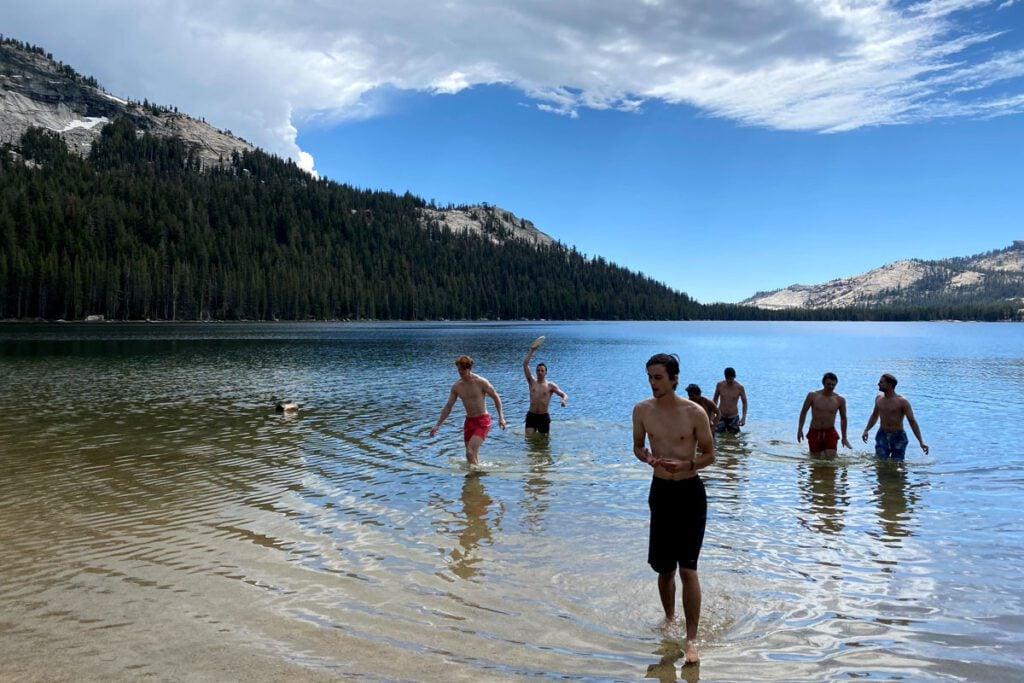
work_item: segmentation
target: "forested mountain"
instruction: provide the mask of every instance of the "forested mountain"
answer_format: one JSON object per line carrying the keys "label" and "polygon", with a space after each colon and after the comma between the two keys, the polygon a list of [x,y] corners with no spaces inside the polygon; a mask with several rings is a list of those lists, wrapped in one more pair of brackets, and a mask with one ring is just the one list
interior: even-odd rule
{"label": "forested mountain", "polygon": [[[997,264],[960,263],[956,258],[930,267],[915,287],[891,286],[883,298],[849,297],[821,305],[807,296],[783,306],[704,305],[649,278],[561,245],[513,213],[489,205],[436,207],[415,196],[364,190],[310,176],[290,162],[257,151],[247,142],[171,108],[120,99],[35,46],[0,36],[0,319],[80,319],[92,315],[116,320],[425,319],[613,319],[880,320],[974,319],[1001,320],[1021,318],[1020,274]],[[955,273],[956,290],[936,288],[947,271]]]}
{"label": "forested mountain", "polygon": [[70,148],[83,155],[88,154],[103,125],[117,118],[127,118],[139,129],[160,137],[178,138],[194,149],[202,165],[217,165],[230,158],[232,151],[252,150],[252,145],[226,131],[220,131],[203,121],[179,112],[176,108],[149,103],[126,100],[106,92],[94,78],[80,75],[70,66],[57,61],[42,48],[8,38],[0,37],[0,143],[16,143],[30,127],[39,127],[56,132]]}
{"label": "forested mountain", "polygon": [[293,164],[257,151],[236,152],[224,167],[201,170],[197,152],[180,140],[141,134],[127,118],[106,125],[86,158],[72,153],[55,133],[30,128],[17,147],[7,144],[0,152],[0,318],[80,319],[91,314],[113,319],[479,319],[553,318],[562,319],[679,319],[693,317],[701,308],[692,299],[646,277],[556,244],[540,244],[513,238],[495,242],[487,234],[461,233],[420,221],[425,202],[415,196],[360,190],[328,180],[316,180]]}

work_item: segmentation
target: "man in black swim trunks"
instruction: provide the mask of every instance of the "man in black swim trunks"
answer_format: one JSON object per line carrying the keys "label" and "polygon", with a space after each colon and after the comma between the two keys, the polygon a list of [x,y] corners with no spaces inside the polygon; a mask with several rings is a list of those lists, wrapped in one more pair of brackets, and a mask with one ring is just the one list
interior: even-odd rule
{"label": "man in black swim trunks", "polygon": [[537,375],[535,379],[529,368],[529,363],[542,338],[540,338],[531,344],[530,349],[523,362],[523,370],[529,386],[530,406],[525,421],[525,436],[531,436],[537,433],[548,434],[550,430],[550,422],[549,405],[553,395],[558,395],[561,399],[562,408],[566,406],[568,396],[555,384],[546,379],[547,367],[545,363],[538,363],[536,367]]}
{"label": "man in black swim trunks", "polygon": [[653,476],[648,501],[651,512],[648,564],[658,573],[658,588],[667,623],[675,617],[675,574],[677,567],[682,583],[682,605],[685,618],[687,642],[685,656],[686,664],[700,661],[696,641],[701,605],[701,589],[696,568],[703,540],[707,513],[706,492],[697,471],[715,462],[715,447],[708,416],[702,407],[677,395],[679,360],[675,355],[657,354],[648,360],[646,367],[653,398],[637,403],[633,411],[633,449],[635,457],[653,467]]}

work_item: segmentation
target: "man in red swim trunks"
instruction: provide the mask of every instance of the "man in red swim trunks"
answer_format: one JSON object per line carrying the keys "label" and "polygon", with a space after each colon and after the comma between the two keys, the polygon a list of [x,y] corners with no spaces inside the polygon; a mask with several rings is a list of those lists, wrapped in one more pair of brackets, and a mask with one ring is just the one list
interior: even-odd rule
{"label": "man in red swim trunks", "polygon": [[847,437],[847,428],[846,399],[834,391],[839,381],[833,372],[826,372],[822,379],[823,390],[808,392],[799,416],[797,439],[800,443],[804,437],[803,427],[808,410],[811,410],[811,421],[807,436],[810,455],[814,457],[836,458],[839,436],[834,426],[837,411],[840,417],[840,424],[843,447],[852,448]]}
{"label": "man in red swim trunks", "polygon": [[464,424],[464,438],[467,462],[471,465],[479,465],[479,450],[491,426],[491,418],[486,409],[485,399],[489,395],[495,404],[501,429],[505,429],[507,424],[504,416],[500,397],[487,379],[472,372],[474,362],[472,358],[466,355],[460,355],[455,361],[460,377],[453,385],[448,399],[435,426],[430,431],[430,436],[435,436],[441,425],[450,413],[457,399],[461,399],[467,414]]}

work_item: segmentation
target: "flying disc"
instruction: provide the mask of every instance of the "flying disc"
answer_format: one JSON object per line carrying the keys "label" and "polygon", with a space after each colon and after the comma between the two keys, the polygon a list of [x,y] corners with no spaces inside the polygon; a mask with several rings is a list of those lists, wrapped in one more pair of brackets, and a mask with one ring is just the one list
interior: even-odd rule
{"label": "flying disc", "polygon": [[535,349],[539,347],[545,340],[545,336],[542,335],[536,338],[530,345],[531,349]]}

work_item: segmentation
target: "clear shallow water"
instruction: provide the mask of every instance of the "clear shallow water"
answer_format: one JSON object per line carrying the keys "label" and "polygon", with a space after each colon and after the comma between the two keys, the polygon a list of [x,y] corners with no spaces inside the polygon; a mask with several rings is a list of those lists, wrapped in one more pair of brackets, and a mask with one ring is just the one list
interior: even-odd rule
{"label": "clear shallow water", "polygon": [[[709,396],[725,365],[735,366],[752,402],[746,433],[720,440],[720,461],[704,472],[711,512],[702,560],[704,662],[685,677],[709,681],[936,680],[1015,681],[1024,665],[1022,463],[1024,384],[1024,327],[1018,325],[835,323],[520,323],[516,324],[8,325],[0,326],[0,472],[0,644],[0,679],[299,679],[479,680],[529,678],[628,680],[677,677],[681,632],[661,633],[655,576],[645,564],[648,471],[631,456],[630,410],[649,393],[642,364],[653,352],[674,351],[683,357],[682,385],[696,380]],[[435,439],[427,434],[456,378],[452,359],[468,351],[504,398],[509,431],[492,430],[477,473],[464,468],[458,407]],[[932,454],[924,456],[913,439],[905,464],[877,463],[859,436],[870,412],[879,373],[894,372],[917,414]],[[811,463],[794,436],[800,404],[826,369],[836,372],[849,405],[851,450],[834,464]],[[527,398],[520,365],[530,339],[548,335],[538,357],[570,397],[568,408],[553,407],[552,439],[528,443],[521,433]],[[277,415],[273,403],[288,398],[302,405],[298,417]]]}

